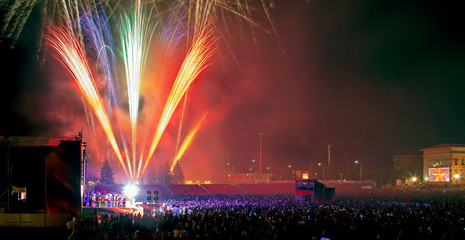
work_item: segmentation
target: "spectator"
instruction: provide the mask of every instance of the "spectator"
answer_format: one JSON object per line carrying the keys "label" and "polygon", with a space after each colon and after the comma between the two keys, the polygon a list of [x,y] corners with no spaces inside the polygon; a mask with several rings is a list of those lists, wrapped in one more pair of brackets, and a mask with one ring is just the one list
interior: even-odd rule
{"label": "spectator", "polygon": [[[335,202],[321,203],[303,203],[295,200],[293,195],[226,195],[204,196],[178,196],[163,200],[168,206],[179,206],[183,211],[176,215],[171,211],[152,216],[135,216],[133,221],[132,215],[94,215],[80,216],[75,227],[75,239],[190,239],[305,239],[434,239],[465,239],[465,222],[463,214],[465,210],[465,202],[462,191],[435,191],[429,188],[421,189],[383,188],[379,189],[350,191],[339,190]],[[409,202],[401,201],[408,198]]]}

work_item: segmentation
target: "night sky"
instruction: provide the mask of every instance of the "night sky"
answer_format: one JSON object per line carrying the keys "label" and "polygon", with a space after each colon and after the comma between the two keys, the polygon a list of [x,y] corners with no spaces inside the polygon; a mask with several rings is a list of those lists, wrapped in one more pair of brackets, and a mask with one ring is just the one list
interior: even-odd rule
{"label": "night sky", "polygon": [[[420,149],[443,143],[465,143],[465,34],[463,8],[457,3],[436,3],[432,1],[294,1],[273,1],[272,22],[277,30],[277,37],[255,28],[248,32],[245,27],[230,26],[228,35],[221,38],[213,65],[202,74],[192,87],[187,122],[195,118],[200,111],[207,109],[210,113],[207,122],[181,161],[186,179],[208,180],[218,170],[225,169],[225,162],[230,162],[238,172],[247,169],[253,159],[259,160],[259,138],[256,133],[263,131],[263,156],[264,166],[272,165],[277,172],[291,164],[296,169],[307,169],[325,160],[327,144],[331,144],[333,153],[332,164],[343,170],[356,158],[371,170],[390,169],[393,154],[421,154]],[[34,10],[14,48],[10,44],[10,39],[2,36],[0,47],[2,81],[0,89],[1,115],[0,136],[62,136],[76,133],[87,127],[80,98],[70,83],[70,76],[56,60],[38,53],[40,12]],[[173,126],[168,130],[165,143],[161,143],[159,155],[166,161],[170,144],[177,128]],[[82,117],[69,119],[77,114]]]}

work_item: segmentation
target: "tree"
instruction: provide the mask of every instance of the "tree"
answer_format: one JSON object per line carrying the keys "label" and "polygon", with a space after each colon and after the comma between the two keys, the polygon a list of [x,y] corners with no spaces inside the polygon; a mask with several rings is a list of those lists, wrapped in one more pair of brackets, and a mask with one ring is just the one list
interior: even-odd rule
{"label": "tree", "polygon": [[113,175],[115,175],[114,174],[107,159],[105,161],[100,171],[100,183],[103,184],[113,184],[115,183]]}
{"label": "tree", "polygon": [[156,173],[154,177],[154,181],[155,183],[170,184],[171,182],[171,176],[170,174],[168,160],[165,163],[160,165],[156,171]]}
{"label": "tree", "polygon": [[171,173],[172,176],[171,177],[172,183],[176,183],[180,184],[184,183],[184,175],[180,165],[179,160],[175,165],[172,172]]}

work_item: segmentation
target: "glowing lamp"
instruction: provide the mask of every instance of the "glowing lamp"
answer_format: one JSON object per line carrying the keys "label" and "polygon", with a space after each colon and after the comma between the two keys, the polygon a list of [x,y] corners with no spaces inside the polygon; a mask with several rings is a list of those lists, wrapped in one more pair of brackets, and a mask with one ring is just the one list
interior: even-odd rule
{"label": "glowing lamp", "polygon": [[412,177],[412,181],[414,182],[418,179],[416,177]]}
{"label": "glowing lamp", "polygon": [[132,184],[129,184],[124,187],[123,193],[130,198],[134,198],[137,194],[139,189],[138,188],[137,186]]}
{"label": "glowing lamp", "polygon": [[454,177],[455,179],[459,179],[460,177],[460,175],[459,174],[455,174]]}

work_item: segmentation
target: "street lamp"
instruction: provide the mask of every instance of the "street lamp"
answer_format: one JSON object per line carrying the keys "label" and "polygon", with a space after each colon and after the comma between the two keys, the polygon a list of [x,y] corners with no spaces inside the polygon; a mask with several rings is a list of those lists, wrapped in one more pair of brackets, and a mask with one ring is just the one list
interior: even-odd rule
{"label": "street lamp", "polygon": [[359,181],[362,181],[362,163],[357,160],[354,161],[355,164],[359,164],[360,163],[359,167],[360,169],[359,177]]}
{"label": "street lamp", "polygon": [[263,143],[262,145],[262,140],[264,133],[262,132],[258,132],[257,134],[259,137],[259,158],[260,156],[259,163],[259,172],[260,178],[262,181],[262,147]]}
{"label": "street lamp", "polygon": [[[325,180],[325,167],[323,166],[322,168],[323,172],[322,176],[322,180]],[[320,163],[318,163],[318,166],[322,166],[322,164]]]}
{"label": "street lamp", "polygon": [[293,180],[294,176],[293,175],[292,166],[293,165],[289,164],[288,167],[290,171],[291,180]]}
{"label": "street lamp", "polygon": [[[269,165],[268,167],[267,165],[266,170],[267,168],[267,172],[269,176],[268,177],[268,181],[272,180],[272,170]],[[265,177],[266,179],[266,174]]]}

